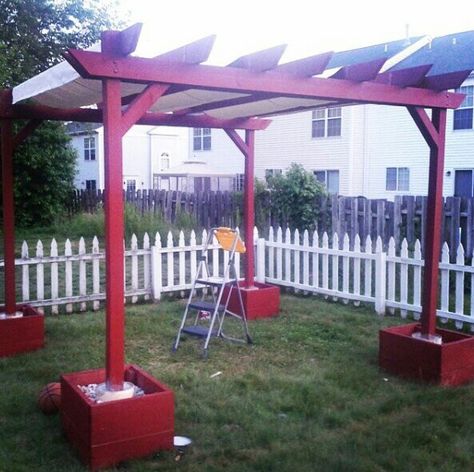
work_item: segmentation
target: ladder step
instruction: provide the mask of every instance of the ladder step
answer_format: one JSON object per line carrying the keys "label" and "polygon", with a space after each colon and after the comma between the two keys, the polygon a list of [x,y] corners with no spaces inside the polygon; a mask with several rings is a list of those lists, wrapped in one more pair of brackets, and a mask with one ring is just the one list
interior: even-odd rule
{"label": "ladder step", "polygon": [[210,278],[202,279],[196,279],[196,284],[218,287],[222,286],[225,283],[225,285],[236,285],[238,281],[234,280],[236,279],[224,281],[224,278],[218,277],[208,277]]}
{"label": "ladder step", "polygon": [[[215,304],[211,302],[199,301],[194,301],[189,304],[189,308],[193,308],[199,310],[207,311],[211,313],[211,316],[216,306]],[[224,309],[224,306],[220,305],[219,306],[218,308],[221,313]]]}
{"label": "ladder step", "polygon": [[[207,336],[209,332],[209,328],[204,326],[196,326],[183,327],[182,332],[190,335],[201,337],[207,337]],[[211,336],[217,336],[217,331],[214,330],[211,334]]]}

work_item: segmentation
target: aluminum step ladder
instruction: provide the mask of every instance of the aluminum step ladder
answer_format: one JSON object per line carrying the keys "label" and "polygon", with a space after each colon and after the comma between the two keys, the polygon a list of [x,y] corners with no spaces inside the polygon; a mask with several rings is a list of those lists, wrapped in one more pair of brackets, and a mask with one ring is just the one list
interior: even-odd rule
{"label": "aluminum step ladder", "polygon": [[[247,320],[235,264],[236,253],[245,253],[245,246],[236,230],[223,227],[219,227],[210,229],[197,269],[178,332],[171,351],[175,352],[178,348],[183,334],[193,336],[204,340],[203,349],[203,357],[207,359],[209,343],[212,337],[218,337],[235,342],[252,344],[252,340],[249,334]],[[228,260],[225,265],[223,277],[216,277],[210,276],[208,261],[208,250],[213,243],[215,238],[221,248],[228,253]],[[224,332],[224,322],[228,317],[238,320],[241,325],[242,337],[231,336]],[[230,301],[234,296],[238,301],[239,314],[229,309]],[[189,316],[194,312],[194,316]]]}

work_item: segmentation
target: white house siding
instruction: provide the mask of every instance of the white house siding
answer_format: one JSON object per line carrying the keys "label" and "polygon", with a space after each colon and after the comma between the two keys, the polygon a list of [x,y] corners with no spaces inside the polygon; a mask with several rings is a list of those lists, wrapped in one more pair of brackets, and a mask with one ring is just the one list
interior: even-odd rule
{"label": "white house siding", "polygon": [[167,170],[163,159],[166,154],[169,159],[169,167],[175,167],[185,161],[188,157],[188,153],[189,139],[188,140],[189,130],[186,128],[170,127],[155,127],[148,131],[150,147],[149,156],[149,174],[147,182],[148,187],[153,189],[153,175]]}
{"label": "white house siding", "polygon": [[[93,131],[92,133],[76,135],[71,137],[71,146],[75,149],[77,154],[76,167],[76,172],[74,182],[75,187],[79,189],[86,189],[86,180],[96,180],[97,188],[103,188],[103,167],[100,156],[103,155],[103,148],[101,135],[99,132]],[[92,136],[96,137],[96,159],[86,161],[84,158],[84,138]]]}
{"label": "white house siding", "polygon": [[347,195],[358,191],[350,185],[351,153],[351,148],[353,132],[351,128],[354,110],[351,106],[342,109],[342,122],[341,137],[312,138],[312,112],[307,112],[275,117],[267,130],[257,133],[256,146],[256,155],[255,172],[257,177],[264,178],[266,169],[287,169],[293,161],[303,165],[308,171],[323,170],[339,170],[339,193]]}
{"label": "white house siding", "polygon": [[[189,160],[194,160],[199,159],[204,161],[211,167],[219,170],[224,173],[235,174],[240,174],[244,172],[244,156],[223,130],[215,129],[211,130],[211,150],[193,150],[193,129],[189,129],[188,133],[189,137],[188,146]],[[245,136],[241,132],[241,137]]]}
{"label": "white house siding", "polygon": [[[125,189],[127,180],[136,180],[136,190],[152,188],[153,184],[153,174],[161,172],[161,157],[163,153],[168,153],[171,167],[177,165],[187,159],[188,145],[188,128],[166,127],[134,126],[127,132],[122,141],[123,159],[123,176]],[[104,189],[104,162],[103,129],[102,127],[89,134],[83,134],[72,136],[71,144],[77,154],[77,172],[75,178],[75,187],[81,189],[86,189],[86,180],[96,180],[97,188]],[[84,138],[94,134],[96,138],[96,161],[84,161]]]}
{"label": "white house siding", "polygon": [[150,158],[150,146],[149,137],[146,132],[148,128],[140,126],[136,126],[131,128],[124,137],[122,142],[123,164],[123,179],[125,188],[127,180],[135,180],[136,184],[136,189],[139,190],[149,187],[150,177],[150,170],[149,166]]}
{"label": "white house siding", "polygon": [[[470,169],[474,169],[474,129],[458,130],[453,130],[453,111],[449,111],[447,122],[446,145],[445,176],[445,187],[444,185],[445,194],[450,195],[454,195],[454,184],[455,170]],[[474,77],[470,77],[463,85],[474,85]]]}
{"label": "white house siding", "polygon": [[[363,195],[369,198],[384,198],[393,199],[398,194],[426,195],[429,157],[429,148],[408,112],[406,108],[371,105],[366,107],[367,113],[365,167],[367,171],[364,186]],[[386,191],[386,171],[387,167],[406,167],[410,169],[409,191]]]}

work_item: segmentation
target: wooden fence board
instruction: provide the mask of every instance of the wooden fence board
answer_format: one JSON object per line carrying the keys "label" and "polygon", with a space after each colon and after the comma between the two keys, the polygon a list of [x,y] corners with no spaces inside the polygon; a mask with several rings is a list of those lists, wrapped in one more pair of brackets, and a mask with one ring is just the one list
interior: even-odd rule
{"label": "wooden fence board", "polygon": [[[345,197],[334,195],[316,197],[314,204],[318,207],[318,215],[312,229],[316,229],[320,234],[337,232],[340,239],[347,232],[352,248],[357,234],[363,242],[369,235],[373,241],[380,236],[386,249],[391,236],[395,241],[395,246],[400,247],[401,242],[405,237],[411,251],[419,238],[423,250],[426,230],[432,229],[426,218],[427,200],[425,196],[395,196],[393,202],[381,199],[371,200],[361,197]],[[233,227],[242,224],[242,198],[236,198],[232,192],[198,192],[194,194],[172,191],[144,189],[136,192],[124,192],[124,200],[135,206],[140,213],[152,212],[161,215],[168,223],[175,223],[177,214],[185,212],[193,216],[198,227],[208,228],[221,225]],[[474,199],[469,198],[448,197],[444,200],[441,232],[443,239],[452,247],[457,247],[461,240],[467,258],[472,257],[474,246]],[[71,197],[67,210],[70,215],[82,211],[93,212],[104,205],[104,195],[102,191],[77,190]],[[271,194],[262,192],[258,196],[258,223],[268,230],[268,226],[287,226],[287,216],[279,209],[271,210]]]}

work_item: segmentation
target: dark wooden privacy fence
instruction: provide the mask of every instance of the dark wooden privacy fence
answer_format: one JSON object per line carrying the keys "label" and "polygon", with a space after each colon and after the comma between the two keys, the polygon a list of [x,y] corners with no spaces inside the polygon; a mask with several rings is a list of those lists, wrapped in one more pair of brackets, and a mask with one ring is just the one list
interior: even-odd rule
{"label": "dark wooden privacy fence", "polygon": [[[418,238],[424,246],[425,226],[429,230],[433,229],[430,222],[426,221],[426,197],[418,196],[397,196],[393,202],[382,199],[370,200],[364,197],[343,197],[334,195],[317,197],[315,204],[320,211],[314,226],[321,234],[326,231],[330,234],[337,232],[341,238],[345,233],[349,234],[351,245],[357,233],[363,242],[369,234],[373,240],[380,235],[385,245],[393,235],[397,248],[405,237],[411,247]],[[241,195],[228,192],[200,192],[191,194],[174,191],[154,190],[140,190],[136,192],[124,192],[125,201],[135,206],[141,213],[150,212],[161,214],[166,221],[174,223],[180,213],[185,212],[193,216],[198,226],[205,228],[222,225],[229,226],[240,226],[242,215],[242,200]],[[467,257],[471,257],[474,249],[474,239],[473,198],[446,197],[444,204],[442,235],[450,247],[457,247],[462,242]],[[284,215],[272,211],[271,194],[259,194],[256,204],[257,224],[262,229],[287,225]],[[69,210],[71,214],[82,211],[93,212],[103,205],[104,194],[100,191],[88,191],[80,190],[72,195]]]}
{"label": "dark wooden privacy fence", "polygon": [[[241,220],[240,214],[241,210],[239,203],[240,199],[236,194],[229,192],[207,192],[185,193],[178,191],[152,190],[139,190],[135,192],[124,192],[124,201],[135,206],[142,215],[148,212],[161,215],[165,221],[172,223],[176,222],[180,214],[186,213],[194,217],[198,226],[205,228],[216,226],[237,226]],[[70,215],[80,212],[94,212],[103,207],[104,203],[104,193],[99,190],[78,190],[72,193],[68,209]]]}

